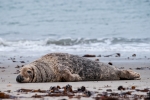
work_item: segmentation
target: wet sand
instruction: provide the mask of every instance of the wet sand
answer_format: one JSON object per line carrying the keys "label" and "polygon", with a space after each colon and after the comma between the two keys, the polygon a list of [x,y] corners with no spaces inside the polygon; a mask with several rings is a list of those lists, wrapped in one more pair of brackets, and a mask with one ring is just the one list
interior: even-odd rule
{"label": "wet sand", "polygon": [[[100,62],[108,63],[110,62],[117,67],[121,69],[130,69],[135,71],[141,74],[141,80],[125,80],[105,81],[96,81],[76,82],[57,82],[37,83],[18,83],[16,82],[16,78],[18,71],[23,65],[27,64],[36,59],[38,58],[34,57],[11,57],[9,58],[5,57],[1,57],[0,60],[0,91],[9,95],[14,96],[22,100],[28,99],[29,100],[33,100],[32,96],[36,94],[42,95],[45,93],[33,92],[26,92],[28,93],[17,92],[17,90],[22,89],[32,89],[39,90],[37,89],[44,90],[49,90],[51,86],[57,86],[59,85],[61,87],[68,85],[68,84],[72,86],[73,90],[76,90],[82,86],[86,86],[86,90],[91,91],[92,95],[89,97],[82,97],[82,95],[81,94],[77,93],[75,97],[71,98],[71,100],[75,100],[79,99],[84,100],[84,99],[88,100],[94,99],[101,100],[103,94],[107,93],[107,95],[109,95],[108,93],[117,93],[121,94],[130,91],[132,92],[131,95],[127,95],[132,99],[137,98],[140,100],[141,100],[148,96],[147,95],[148,91],[138,91],[139,88],[139,90],[143,90],[145,89],[150,90],[150,59],[148,58],[143,57],[143,58],[132,57],[128,58],[114,57],[92,57],[93,60],[98,59],[99,59]],[[65,96],[55,97],[45,96],[47,97],[41,97],[45,99],[45,100],[49,100],[53,99],[55,100],[66,99],[70,99],[70,97],[69,96]],[[120,86],[122,86],[126,89],[124,90],[118,90],[119,85]],[[113,91],[108,91],[107,89],[111,89]],[[34,99],[34,100],[38,99],[39,100],[41,99],[39,98]],[[138,95],[142,97],[136,97]],[[100,95],[102,96],[98,96],[98,94]]]}

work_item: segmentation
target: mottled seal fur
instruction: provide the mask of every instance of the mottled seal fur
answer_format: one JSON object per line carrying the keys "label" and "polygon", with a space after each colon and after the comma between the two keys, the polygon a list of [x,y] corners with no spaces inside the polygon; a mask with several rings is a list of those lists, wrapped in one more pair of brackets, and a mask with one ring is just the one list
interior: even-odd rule
{"label": "mottled seal fur", "polygon": [[137,73],[131,70],[121,70],[113,66],[99,62],[95,61],[82,57],[76,56],[78,55],[73,55],[65,53],[50,53],[29,64],[28,64],[21,68],[20,72],[16,79],[17,82],[57,82],[68,81],[66,82],[75,81],[91,81],[110,80],[131,79],[141,78],[139,77],[141,76]]}

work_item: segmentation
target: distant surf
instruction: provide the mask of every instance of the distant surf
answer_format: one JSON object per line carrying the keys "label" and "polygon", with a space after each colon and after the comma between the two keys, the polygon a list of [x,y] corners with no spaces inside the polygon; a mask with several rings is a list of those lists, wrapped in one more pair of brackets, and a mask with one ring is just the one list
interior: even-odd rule
{"label": "distant surf", "polygon": [[142,39],[138,38],[102,38],[97,39],[95,38],[92,39],[88,38],[73,38],[75,39],[69,38],[65,38],[55,39],[49,38],[41,40],[7,40],[0,38],[0,51],[4,51],[8,50],[9,51],[17,49],[16,50],[22,49],[25,50],[37,51],[40,50],[40,51],[49,50],[54,51],[66,50],[73,51],[75,50],[80,51],[82,52],[86,50],[91,51],[127,51],[149,51],[150,53],[150,45],[149,47],[150,42],[150,38],[146,38]]}

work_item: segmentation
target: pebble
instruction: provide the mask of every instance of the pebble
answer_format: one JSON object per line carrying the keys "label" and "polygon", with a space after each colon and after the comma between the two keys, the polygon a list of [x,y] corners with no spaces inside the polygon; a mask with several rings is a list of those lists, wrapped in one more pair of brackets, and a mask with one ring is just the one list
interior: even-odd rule
{"label": "pebble", "polygon": [[96,55],[86,54],[82,57],[96,57]]}

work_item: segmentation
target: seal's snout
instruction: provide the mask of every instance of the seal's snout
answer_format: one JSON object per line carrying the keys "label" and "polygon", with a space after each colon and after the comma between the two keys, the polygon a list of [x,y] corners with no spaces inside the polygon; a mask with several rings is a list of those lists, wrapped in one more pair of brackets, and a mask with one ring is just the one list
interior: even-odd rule
{"label": "seal's snout", "polygon": [[16,78],[16,81],[20,83],[25,79],[20,75],[19,74]]}

